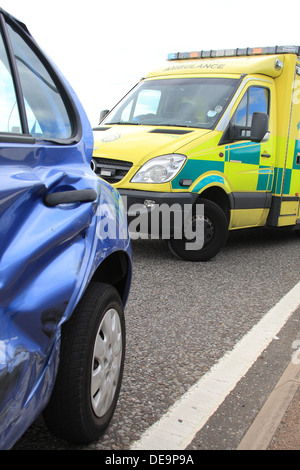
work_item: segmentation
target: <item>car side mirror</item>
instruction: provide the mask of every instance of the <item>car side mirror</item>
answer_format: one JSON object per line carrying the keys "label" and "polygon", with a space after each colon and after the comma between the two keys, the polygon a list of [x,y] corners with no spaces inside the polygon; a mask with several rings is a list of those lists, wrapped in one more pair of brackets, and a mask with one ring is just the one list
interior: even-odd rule
{"label": "car side mirror", "polygon": [[250,140],[254,142],[261,142],[265,136],[268,131],[268,129],[269,119],[267,114],[259,112],[254,112],[252,118],[251,131],[250,136]]}

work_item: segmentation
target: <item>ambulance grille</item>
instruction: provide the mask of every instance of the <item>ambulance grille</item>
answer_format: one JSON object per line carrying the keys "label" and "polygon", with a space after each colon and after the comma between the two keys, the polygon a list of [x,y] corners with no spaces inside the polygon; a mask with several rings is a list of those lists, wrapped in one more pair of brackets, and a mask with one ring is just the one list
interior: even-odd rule
{"label": "ambulance grille", "polygon": [[100,177],[111,184],[118,183],[124,178],[133,164],[132,162],[117,160],[106,158],[93,158],[91,164],[93,171]]}

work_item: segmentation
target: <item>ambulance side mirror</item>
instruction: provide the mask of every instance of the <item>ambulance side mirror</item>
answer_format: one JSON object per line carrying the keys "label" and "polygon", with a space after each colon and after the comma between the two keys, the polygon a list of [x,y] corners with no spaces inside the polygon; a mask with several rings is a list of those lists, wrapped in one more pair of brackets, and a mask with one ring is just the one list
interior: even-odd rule
{"label": "ambulance side mirror", "polygon": [[267,133],[268,131],[268,126],[269,122],[268,115],[264,113],[258,112],[254,112],[252,118],[250,140],[254,142],[261,142]]}
{"label": "ambulance side mirror", "polygon": [[100,123],[109,112],[109,110],[105,109],[107,110],[103,110],[100,112],[99,125]]}
{"label": "ambulance side mirror", "polygon": [[261,142],[264,138],[268,132],[268,123],[269,119],[267,114],[259,112],[254,112],[252,116],[252,122],[251,127],[235,125],[230,121],[223,135],[220,140],[219,145],[223,145],[229,143],[237,141],[249,140],[255,142]]}

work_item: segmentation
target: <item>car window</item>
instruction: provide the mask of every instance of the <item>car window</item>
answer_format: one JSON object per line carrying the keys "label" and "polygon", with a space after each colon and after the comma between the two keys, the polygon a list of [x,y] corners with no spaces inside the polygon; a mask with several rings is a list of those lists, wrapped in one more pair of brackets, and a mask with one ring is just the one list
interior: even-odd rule
{"label": "car window", "polygon": [[12,26],[7,25],[14,52],[15,57],[23,94],[29,131],[35,138],[56,139],[67,139],[71,137],[73,131],[70,119],[65,105],[61,95],[57,87],[46,68],[34,51],[30,48],[22,37],[14,30]]}
{"label": "car window", "polygon": [[5,49],[2,37],[0,34],[0,78],[1,76],[0,85],[0,132],[5,133],[21,133],[21,125],[16,96],[12,76]]}

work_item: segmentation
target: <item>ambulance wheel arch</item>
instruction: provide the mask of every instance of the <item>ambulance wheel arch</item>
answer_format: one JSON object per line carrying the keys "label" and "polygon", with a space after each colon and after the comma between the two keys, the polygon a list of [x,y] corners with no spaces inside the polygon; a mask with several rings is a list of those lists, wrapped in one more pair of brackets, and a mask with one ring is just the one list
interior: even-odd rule
{"label": "ambulance wheel arch", "polygon": [[230,213],[231,207],[230,198],[227,192],[222,188],[218,186],[213,186],[206,189],[199,195],[199,200],[200,198],[204,199],[209,200],[219,206],[220,208],[224,213],[227,219],[229,225],[230,221]]}
{"label": "ambulance wheel arch", "polygon": [[171,238],[168,242],[169,249],[177,258],[187,261],[207,261],[216,256],[225,245],[227,240],[230,214],[230,205],[228,197],[224,191],[217,187],[211,187],[202,193],[196,201],[193,208],[193,225],[196,223],[197,205],[203,205],[204,225],[203,223],[204,234],[203,245],[198,249],[191,249],[190,245],[184,235],[180,238]]}

